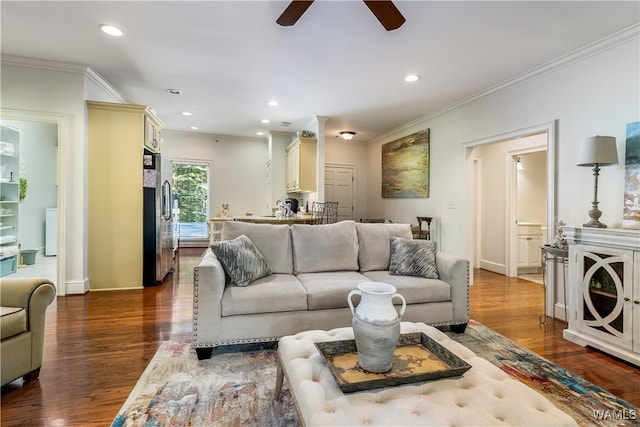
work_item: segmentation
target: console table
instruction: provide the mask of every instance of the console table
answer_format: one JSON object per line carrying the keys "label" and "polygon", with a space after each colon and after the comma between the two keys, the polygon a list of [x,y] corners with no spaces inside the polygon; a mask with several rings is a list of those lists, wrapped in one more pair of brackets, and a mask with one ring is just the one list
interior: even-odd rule
{"label": "console table", "polygon": [[563,331],[563,338],[583,346],[591,346],[634,364],[640,366],[640,230],[576,227],[563,227],[563,232],[569,245],[569,311],[568,328]]}

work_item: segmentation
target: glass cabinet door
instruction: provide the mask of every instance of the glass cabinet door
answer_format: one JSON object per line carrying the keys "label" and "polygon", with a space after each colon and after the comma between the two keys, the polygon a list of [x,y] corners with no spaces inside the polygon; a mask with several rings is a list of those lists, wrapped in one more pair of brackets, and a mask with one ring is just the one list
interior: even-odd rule
{"label": "glass cabinet door", "polygon": [[633,263],[633,258],[629,251],[618,251],[614,249],[592,248],[585,246],[578,253],[579,261],[582,272],[582,284],[583,296],[579,314],[584,331],[595,335],[604,340],[630,348],[632,344],[632,306],[631,299],[632,289],[631,282]]}

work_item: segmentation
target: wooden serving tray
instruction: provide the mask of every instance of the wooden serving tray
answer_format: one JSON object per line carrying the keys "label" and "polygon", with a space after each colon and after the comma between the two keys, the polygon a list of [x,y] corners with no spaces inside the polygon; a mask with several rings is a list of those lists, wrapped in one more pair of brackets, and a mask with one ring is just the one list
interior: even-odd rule
{"label": "wooden serving tray", "polygon": [[461,375],[472,367],[424,333],[417,332],[402,334],[393,355],[393,366],[389,372],[380,374],[366,371],[359,367],[355,340],[332,341],[315,343],[329,369],[341,390],[346,393],[437,379]]}

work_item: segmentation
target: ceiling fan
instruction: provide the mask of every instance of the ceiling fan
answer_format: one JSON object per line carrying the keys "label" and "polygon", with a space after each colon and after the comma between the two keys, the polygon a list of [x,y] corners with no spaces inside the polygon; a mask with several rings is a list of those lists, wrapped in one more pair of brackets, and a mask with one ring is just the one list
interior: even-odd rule
{"label": "ceiling fan", "polygon": [[[404,24],[405,19],[396,7],[391,0],[363,0],[368,7],[387,31],[395,30]],[[315,1],[311,0],[293,0],[276,21],[279,25],[286,26],[293,26],[311,5]]]}

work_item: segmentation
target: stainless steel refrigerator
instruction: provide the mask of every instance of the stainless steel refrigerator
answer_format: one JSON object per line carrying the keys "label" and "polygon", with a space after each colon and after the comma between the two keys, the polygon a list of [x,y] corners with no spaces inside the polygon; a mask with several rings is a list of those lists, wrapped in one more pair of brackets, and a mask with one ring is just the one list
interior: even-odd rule
{"label": "stainless steel refrigerator", "polygon": [[168,273],[174,270],[174,227],[172,215],[172,166],[170,161],[165,159],[160,155],[145,150],[144,156],[143,211],[143,286],[151,286],[160,284]]}

